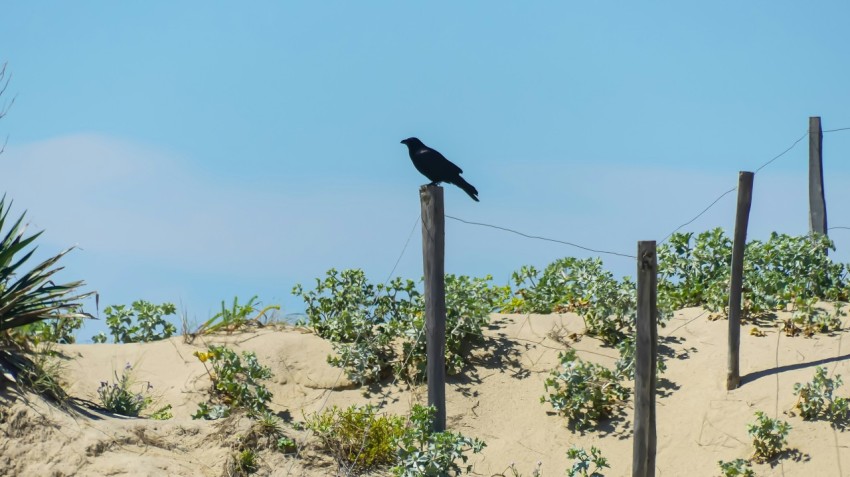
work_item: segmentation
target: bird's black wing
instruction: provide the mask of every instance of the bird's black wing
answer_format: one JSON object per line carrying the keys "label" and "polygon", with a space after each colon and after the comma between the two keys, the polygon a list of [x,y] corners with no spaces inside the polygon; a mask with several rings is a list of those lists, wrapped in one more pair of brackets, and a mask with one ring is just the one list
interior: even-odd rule
{"label": "bird's black wing", "polygon": [[452,176],[463,173],[462,169],[444,157],[440,152],[430,148],[426,148],[425,151],[427,151],[426,156],[430,160],[436,165],[439,165],[440,171],[447,176]]}

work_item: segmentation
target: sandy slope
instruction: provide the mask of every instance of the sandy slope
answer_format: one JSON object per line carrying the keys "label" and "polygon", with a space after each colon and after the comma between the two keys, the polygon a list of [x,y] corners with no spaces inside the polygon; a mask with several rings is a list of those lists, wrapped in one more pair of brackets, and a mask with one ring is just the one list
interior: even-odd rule
{"label": "sandy slope", "polygon": [[[381,404],[391,413],[406,413],[412,403],[425,400],[425,389],[385,384],[366,392],[353,386],[324,360],[331,348],[326,341],[294,329],[264,330],[230,336],[203,337],[188,345],[180,338],[146,344],[64,346],[68,390],[75,397],[95,401],[97,385],[129,362],[136,366],[139,381],[150,381],[161,404],[172,404],[175,418],[165,421],[116,417],[81,408],[72,415],[56,409],[35,398],[5,393],[0,428],[6,437],[0,446],[0,474],[21,476],[220,475],[235,437],[249,426],[248,420],[220,422],[198,421],[190,419],[209,384],[203,365],[191,354],[211,343],[228,343],[236,349],[255,350],[261,363],[271,366],[275,376],[269,386],[274,394],[273,410],[288,412],[295,421],[325,405]],[[725,321],[708,321],[700,308],[681,311],[660,333],[663,347],[670,356],[657,406],[658,422],[657,476],[719,476],[717,461],[750,456],[752,446],[745,430],[757,409],[790,421],[793,427],[788,441],[795,451],[771,465],[755,466],[759,476],[850,476],[850,431],[834,431],[826,422],[808,422],[783,414],[794,406],[793,383],[810,380],[819,363],[850,380],[850,343],[842,343],[845,333],[814,338],[788,338],[777,330],[766,328],[767,337],[753,337],[743,330],[741,362],[744,386],[732,392],[725,391]],[[487,476],[501,472],[512,462],[527,476],[540,460],[544,476],[563,475],[568,464],[564,451],[572,445],[599,447],[611,463],[608,476],[631,476],[631,407],[618,418],[582,435],[567,429],[565,420],[539,401],[546,376],[557,364],[557,353],[565,347],[546,334],[562,326],[564,335],[583,328],[579,317],[567,315],[494,315],[484,345],[475,352],[474,366],[449,381],[447,393],[448,427],[487,441],[484,453],[473,458],[476,473]],[[308,445],[297,460],[270,452],[262,453],[265,465],[258,475],[336,475],[336,465]],[[617,353],[586,337],[572,344],[582,358],[611,365]],[[308,436],[290,429],[290,435],[303,443]],[[840,394],[850,394],[845,384]]]}

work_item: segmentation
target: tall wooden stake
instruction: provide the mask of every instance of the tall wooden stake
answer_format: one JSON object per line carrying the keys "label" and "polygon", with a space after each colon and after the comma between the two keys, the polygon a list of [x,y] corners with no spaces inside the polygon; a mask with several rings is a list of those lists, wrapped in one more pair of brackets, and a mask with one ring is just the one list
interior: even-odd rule
{"label": "tall wooden stake", "polygon": [[822,160],[822,141],[823,137],[820,117],[809,117],[809,191],[810,213],[810,233],[818,233],[823,235],[827,235],[827,218],[825,200]]}
{"label": "tall wooden stake", "polygon": [[632,477],[655,477],[656,442],[656,416],[655,405],[656,383],[657,343],[657,262],[655,241],[639,241],[638,245],[636,346],[635,353],[635,401],[633,458]]}
{"label": "tall wooden stake", "polygon": [[438,432],[444,431],[446,427],[445,368],[446,317],[444,264],[445,244],[445,226],[443,188],[439,186],[422,185],[420,189],[423,253],[425,312],[425,330],[427,359],[426,372],[428,391],[428,404],[436,408],[433,431]]}
{"label": "tall wooden stake", "polygon": [[739,356],[740,340],[740,330],[743,278],[744,256],[749,216],[751,204],[754,173],[741,171],[739,175],[737,208],[732,252],[728,323],[728,351],[726,388],[730,390],[737,388],[740,382]]}

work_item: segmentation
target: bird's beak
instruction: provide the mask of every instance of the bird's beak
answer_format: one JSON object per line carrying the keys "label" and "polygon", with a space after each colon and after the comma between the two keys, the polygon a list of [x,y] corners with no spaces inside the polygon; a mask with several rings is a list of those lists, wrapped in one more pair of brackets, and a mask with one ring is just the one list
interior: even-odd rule
{"label": "bird's beak", "polygon": [[405,140],[401,140],[400,143],[403,144],[405,143]]}

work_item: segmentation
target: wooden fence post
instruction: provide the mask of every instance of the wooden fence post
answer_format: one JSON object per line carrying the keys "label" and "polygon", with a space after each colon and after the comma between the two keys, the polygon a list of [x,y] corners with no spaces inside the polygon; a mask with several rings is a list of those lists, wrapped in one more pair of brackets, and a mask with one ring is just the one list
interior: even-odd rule
{"label": "wooden fence post", "polygon": [[439,186],[422,185],[420,189],[423,253],[425,313],[425,328],[427,363],[426,370],[428,393],[428,405],[436,408],[433,431],[438,433],[446,429],[445,370],[446,317],[444,260],[445,246],[445,226],[443,188]]}
{"label": "wooden fence post", "polygon": [[657,355],[657,263],[656,241],[639,241],[638,247],[636,339],[634,439],[632,477],[655,477],[656,442],[656,414],[655,410]]}
{"label": "wooden fence post", "polygon": [[740,327],[742,297],[744,256],[749,216],[751,204],[754,173],[742,171],[739,174],[738,195],[732,254],[728,320],[728,342],[727,377],[726,386],[728,391],[737,388],[740,382],[739,356],[740,340]]}
{"label": "wooden fence post", "polygon": [[810,213],[810,234],[818,233],[823,235],[827,235],[827,219],[824,188],[822,160],[822,141],[823,137],[820,117],[809,117],[809,191]]}

